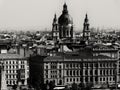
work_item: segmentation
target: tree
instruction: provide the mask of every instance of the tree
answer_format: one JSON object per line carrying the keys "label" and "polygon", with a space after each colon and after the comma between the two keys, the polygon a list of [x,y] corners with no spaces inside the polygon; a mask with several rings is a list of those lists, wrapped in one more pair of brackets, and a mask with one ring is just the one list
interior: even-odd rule
{"label": "tree", "polygon": [[72,90],[78,90],[78,87],[76,83],[74,81],[72,85]]}
{"label": "tree", "polygon": [[49,90],[53,90],[55,86],[55,82],[54,81],[50,81],[49,84]]}
{"label": "tree", "polygon": [[16,90],[17,86],[18,85],[14,85],[12,86],[13,90]]}

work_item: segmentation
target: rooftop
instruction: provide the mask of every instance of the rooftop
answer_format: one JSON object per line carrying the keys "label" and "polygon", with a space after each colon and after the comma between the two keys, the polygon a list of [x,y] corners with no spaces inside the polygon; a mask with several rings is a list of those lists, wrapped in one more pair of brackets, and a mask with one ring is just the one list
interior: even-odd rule
{"label": "rooftop", "polygon": [[64,54],[60,56],[49,56],[44,59],[44,61],[59,61],[57,62],[62,61],[83,61],[81,60],[87,61],[91,61],[95,60],[99,61],[103,60],[101,61],[105,61],[108,60],[106,61],[111,60],[111,61],[114,60],[119,60],[117,58],[113,58],[105,55],[101,55],[93,56],[92,54],[86,53],[85,55],[84,51],[82,54],[82,52],[78,54],[73,53],[75,54],[71,53],[70,55],[70,53]]}
{"label": "rooftop", "polygon": [[0,54],[0,58],[1,60],[4,59],[13,59],[11,60],[16,59],[26,59],[26,58],[18,54]]}

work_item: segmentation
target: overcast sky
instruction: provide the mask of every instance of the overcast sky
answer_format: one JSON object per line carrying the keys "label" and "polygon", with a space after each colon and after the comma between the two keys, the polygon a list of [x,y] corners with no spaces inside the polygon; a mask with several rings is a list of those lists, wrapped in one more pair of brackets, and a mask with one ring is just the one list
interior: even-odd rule
{"label": "overcast sky", "polygon": [[37,28],[42,29],[46,28],[51,29],[52,27],[52,21],[55,13],[56,13],[58,18],[61,15],[63,7],[64,2],[66,2],[68,7],[69,13],[73,19],[75,29],[80,29],[83,27],[83,23],[86,12],[87,13],[89,18],[90,26],[91,27],[107,28],[110,27],[116,28],[120,28],[120,0],[65,0],[67,1],[63,0],[0,0],[0,28],[12,28],[23,29],[27,28],[28,29]]}

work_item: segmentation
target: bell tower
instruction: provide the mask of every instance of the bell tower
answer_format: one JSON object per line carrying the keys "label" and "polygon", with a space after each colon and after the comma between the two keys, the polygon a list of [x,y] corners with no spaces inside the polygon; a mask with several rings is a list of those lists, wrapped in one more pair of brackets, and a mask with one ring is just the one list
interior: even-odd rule
{"label": "bell tower", "polygon": [[85,41],[89,41],[90,39],[90,35],[89,24],[88,20],[89,22],[88,18],[87,13],[84,20],[83,29],[83,40]]}
{"label": "bell tower", "polygon": [[59,39],[59,33],[58,26],[57,17],[55,13],[52,25],[52,38],[55,42],[56,41]]}

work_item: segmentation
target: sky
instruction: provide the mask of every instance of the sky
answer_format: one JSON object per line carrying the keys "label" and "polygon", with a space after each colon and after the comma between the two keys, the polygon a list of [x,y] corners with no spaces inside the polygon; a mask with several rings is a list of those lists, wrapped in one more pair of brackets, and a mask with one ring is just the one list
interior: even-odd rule
{"label": "sky", "polygon": [[16,29],[20,30],[29,29],[27,30],[34,29],[38,29],[40,30],[47,29],[51,30],[52,26],[52,23],[55,12],[58,18],[61,14],[63,9],[63,5],[65,1],[67,5],[69,13],[73,19],[74,27],[74,29],[78,30],[83,28],[83,24],[86,12],[88,15],[90,26],[90,27],[101,28],[120,28],[120,0],[0,0],[0,29]]}

